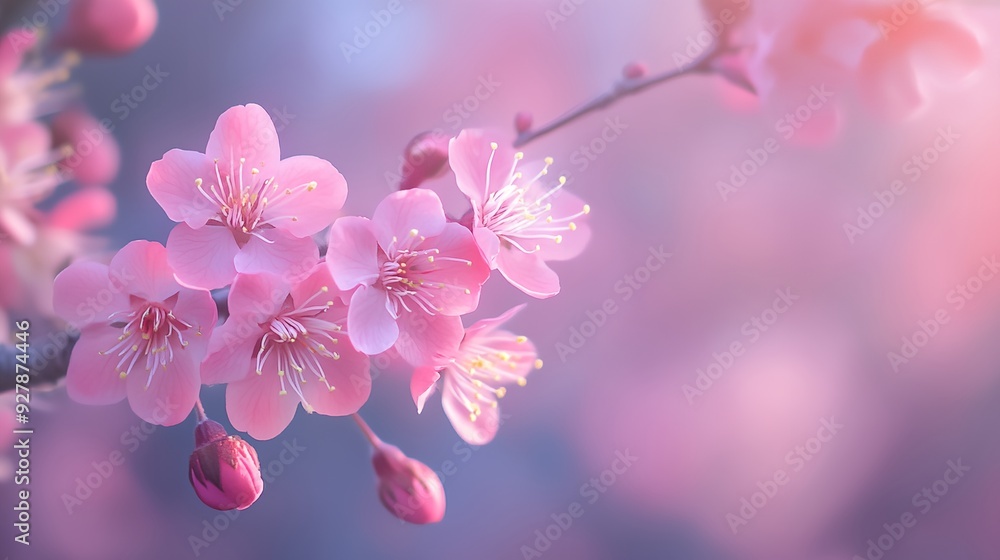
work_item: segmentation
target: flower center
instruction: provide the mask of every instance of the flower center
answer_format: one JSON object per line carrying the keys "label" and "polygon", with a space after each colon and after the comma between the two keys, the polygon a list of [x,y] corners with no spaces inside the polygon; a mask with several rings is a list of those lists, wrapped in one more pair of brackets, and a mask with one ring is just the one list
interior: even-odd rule
{"label": "flower center", "polygon": [[324,296],[330,289],[324,286],[301,305],[284,311],[266,324],[267,332],[262,336],[256,358],[256,373],[262,376],[264,363],[274,353],[281,387],[278,395],[288,395],[287,386],[299,397],[305,409],[309,412],[313,410],[303,395],[300,385],[306,383],[308,377],[314,377],[331,391],[336,388],[328,382],[320,357],[339,360],[340,354],[327,348],[326,344],[338,345],[338,336],[344,336],[341,325],[321,317],[335,303]]}
{"label": "flower center", "polygon": [[433,301],[438,295],[437,291],[444,288],[461,289],[467,294],[471,293],[470,289],[458,287],[448,283],[427,278],[428,273],[438,270],[437,262],[458,262],[472,267],[472,261],[460,258],[440,255],[440,250],[436,248],[421,249],[420,245],[427,239],[413,228],[401,242],[395,235],[390,245],[379,257],[381,263],[379,277],[381,286],[387,293],[391,307],[390,312],[394,318],[398,318],[403,311],[410,312],[418,308],[431,315],[435,315],[442,308]]}
{"label": "flower center", "polygon": [[[115,345],[99,354],[104,355],[116,354],[120,359],[115,367],[121,378],[125,379],[139,362],[140,358],[144,358],[145,371],[149,372],[146,386],[147,390],[155,374],[157,365],[164,369],[174,360],[175,352],[187,347],[189,343],[184,338],[184,333],[193,328],[192,325],[176,317],[171,310],[160,303],[145,302],[134,310],[115,313],[109,318],[114,320],[109,326],[122,328],[122,334]],[[200,329],[196,334],[201,335]]]}
{"label": "flower center", "polygon": [[199,192],[212,204],[219,209],[215,220],[221,225],[229,227],[233,232],[241,246],[252,236],[256,237],[267,243],[275,242],[262,234],[283,220],[298,221],[298,217],[293,215],[274,215],[266,210],[270,207],[278,206],[303,193],[311,192],[316,189],[317,183],[313,181],[290,188],[281,189],[273,176],[265,179],[261,177],[259,168],[251,167],[246,174],[246,158],[239,158],[238,165],[231,159],[228,173],[224,175],[220,168],[218,158],[214,160],[216,182],[211,184],[206,191],[203,178],[195,179],[195,185]]}
{"label": "flower center", "polygon": [[557,217],[552,214],[553,206],[549,199],[558,193],[567,182],[566,176],[559,177],[558,184],[539,196],[530,198],[530,189],[547,174],[554,160],[550,157],[545,158],[543,167],[540,172],[527,182],[522,182],[523,174],[516,169],[524,156],[522,152],[516,152],[512,166],[504,185],[491,193],[491,171],[498,144],[491,143],[492,152],[487,167],[485,193],[485,201],[480,208],[475,209],[476,223],[493,231],[501,240],[525,253],[532,253],[542,249],[537,240],[549,240],[561,244],[564,233],[574,231],[578,228],[574,220],[590,213],[590,206],[585,204],[580,212],[567,216]]}

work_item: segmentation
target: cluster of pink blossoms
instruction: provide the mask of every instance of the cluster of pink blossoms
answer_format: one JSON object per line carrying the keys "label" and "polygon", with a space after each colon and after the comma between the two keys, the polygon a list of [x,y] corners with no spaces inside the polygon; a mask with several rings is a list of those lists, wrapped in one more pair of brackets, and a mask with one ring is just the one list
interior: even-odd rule
{"label": "cluster of pink blossoms", "polygon": [[[510,384],[524,385],[530,372],[542,364],[529,340],[500,328],[522,306],[465,328],[462,317],[478,309],[482,287],[494,270],[528,295],[542,299],[559,293],[559,278],[546,262],[580,255],[587,242],[589,206],[563,188],[567,180],[549,178],[550,158],[533,164],[473,129],[450,140],[447,155],[459,188],[472,202],[467,217],[449,220],[435,191],[417,187],[395,192],[379,203],[371,218],[338,215],[347,198],[347,181],[329,161],[307,155],[282,158],[273,121],[259,105],[232,107],[220,116],[203,152],[173,149],[151,165],[146,181],[151,194],[176,225],[164,244],[134,240],[108,263],[77,262],[60,273],[55,282],[55,312],[81,331],[67,371],[67,391],[78,402],[107,405],[127,398],[135,414],[154,424],[173,425],[199,410],[199,450],[192,458],[192,482],[207,505],[246,508],[261,493],[245,443],[206,423],[199,401],[200,385],[226,384],[226,408],[231,425],[257,439],[272,439],[288,426],[298,408],[330,416],[354,415],[368,399],[371,389],[370,356],[392,351],[413,368],[412,395],[419,412],[443,376],[442,404],[458,434],[473,445],[490,442],[499,427],[498,402]],[[440,487],[427,479],[433,471],[409,462],[398,449],[381,442],[363,426],[376,451],[373,463],[382,480],[380,494],[386,506],[418,487]],[[236,486],[243,499],[219,489],[226,479],[215,469],[208,485],[204,465],[223,450],[234,458],[227,467],[247,473]],[[443,513],[443,500],[435,509],[399,516],[415,522],[437,521]],[[212,290],[228,288],[226,319],[220,326]],[[324,256],[319,240],[327,230]],[[406,482],[416,472],[420,483]]]}
{"label": "cluster of pink blossoms", "polygon": [[[51,310],[51,281],[59,270],[75,255],[98,250],[101,242],[87,233],[110,223],[115,213],[115,200],[106,187],[118,173],[119,149],[109,130],[75,102],[74,89],[66,84],[80,54],[104,56],[122,54],[140,46],[152,35],[158,14],[152,0],[73,0],[61,3],[68,4],[65,22],[48,43],[42,40],[48,35],[36,26],[39,15],[49,18],[35,3],[11,2],[3,9],[6,17],[20,9],[26,14],[15,22],[23,25],[0,36],[0,281],[4,288],[0,296],[0,321],[7,323],[7,312],[28,313]],[[70,181],[74,189],[45,211],[38,206],[52,197],[56,188]],[[59,53],[54,61],[46,61],[42,52],[53,49]]]}

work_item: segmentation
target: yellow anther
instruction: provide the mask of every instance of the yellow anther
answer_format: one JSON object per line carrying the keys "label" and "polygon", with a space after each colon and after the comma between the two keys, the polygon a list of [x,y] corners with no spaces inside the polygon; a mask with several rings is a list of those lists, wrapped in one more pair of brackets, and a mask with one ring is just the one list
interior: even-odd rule
{"label": "yellow anther", "polygon": [[312,191],[316,189],[318,185],[318,183],[314,181],[311,181],[307,186],[307,191]]}
{"label": "yellow anther", "polygon": [[490,146],[492,150],[497,150],[499,146],[498,143],[494,142],[491,142]]}
{"label": "yellow anther", "polygon": [[527,382],[526,378],[522,377],[521,377],[517,379],[517,384],[522,387],[524,387],[525,386]]}
{"label": "yellow anther", "polygon": [[591,209],[589,204],[585,204],[583,208],[583,213],[585,214],[589,214]]}
{"label": "yellow anther", "polygon": [[516,342],[519,343],[524,343],[528,340],[526,336],[519,336],[517,337],[516,338]]}
{"label": "yellow anther", "polygon": [[534,363],[534,367],[537,369],[541,369],[542,368],[544,364],[543,360],[539,359],[536,359]]}
{"label": "yellow anther", "polygon": [[570,222],[568,225],[568,226],[571,231],[575,231],[577,228],[577,224],[576,226],[575,222]]}
{"label": "yellow anther", "polygon": [[496,390],[496,394],[497,398],[503,398],[506,394],[506,388],[502,387],[501,387]]}
{"label": "yellow anther", "polygon": [[417,229],[411,229],[409,233],[410,237],[415,237],[420,234],[419,233]]}

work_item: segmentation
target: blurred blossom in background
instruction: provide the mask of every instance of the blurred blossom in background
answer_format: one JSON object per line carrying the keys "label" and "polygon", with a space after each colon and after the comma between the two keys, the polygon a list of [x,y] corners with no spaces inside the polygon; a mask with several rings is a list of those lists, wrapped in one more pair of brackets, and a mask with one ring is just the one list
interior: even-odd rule
{"label": "blurred blossom in background", "polygon": [[[403,525],[377,501],[368,445],[349,419],[301,414],[274,440],[254,442],[266,490],[251,509],[227,512],[209,510],[187,486],[193,419],[175,428],[145,424],[124,403],[99,409],[72,403],[62,389],[34,395],[31,548],[4,540],[0,552],[13,558],[123,559],[334,558],[820,560],[992,560],[1000,555],[1000,405],[1000,157],[1000,50],[1000,8],[988,2],[788,1],[733,2],[576,0],[215,2],[157,2],[156,31],[144,46],[118,59],[85,58],[71,71],[81,107],[109,125],[118,146],[89,175],[101,184],[61,187],[55,199],[93,205],[94,221],[69,230],[97,230],[115,250],[136,238],[164,242],[172,225],[145,188],[148,166],[171,148],[201,149],[219,114],[235,104],[258,103],[273,116],[284,154],[312,154],[333,162],[351,187],[343,215],[367,215],[397,186],[402,150],[419,131],[488,128],[514,138],[514,114],[529,109],[540,124],[608,89],[628,61],[642,60],[652,73],[673,69],[720,36],[713,14],[727,8],[748,21],[724,41],[758,48],[737,51],[716,74],[693,74],[631,96],[529,144],[526,154],[554,157],[553,171],[592,206],[590,243],[581,258],[551,264],[563,281],[559,298],[533,301],[506,326],[530,337],[546,365],[504,400],[497,437],[481,448],[463,442],[436,403],[415,416],[406,367],[382,371],[363,410],[372,428],[436,471],[449,497],[444,521],[428,526]],[[57,205],[34,233],[53,247],[46,259],[4,258],[2,305],[14,320],[20,305],[50,306],[51,273],[93,242],[59,227]],[[501,281],[487,284],[473,320],[494,317],[525,300],[519,290]],[[431,181],[452,216],[467,204],[450,173]],[[9,262],[38,270],[39,283],[26,293],[14,293]],[[202,390],[205,408],[230,431],[221,386]],[[0,526],[14,524],[13,491],[0,510]],[[0,489],[10,486],[12,467],[5,454]],[[4,404],[0,427],[12,423]],[[760,96],[739,87],[749,80]]]}

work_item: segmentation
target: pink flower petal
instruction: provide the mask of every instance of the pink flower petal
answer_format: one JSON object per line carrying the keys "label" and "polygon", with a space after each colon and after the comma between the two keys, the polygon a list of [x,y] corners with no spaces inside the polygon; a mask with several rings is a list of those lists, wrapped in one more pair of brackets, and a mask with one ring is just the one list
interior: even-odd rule
{"label": "pink flower petal", "polygon": [[957,81],[966,77],[982,66],[984,57],[983,48],[975,34],[965,26],[955,22],[927,17],[911,22],[912,28],[908,30],[914,38],[914,54],[918,59],[921,71],[925,69],[942,78]]}
{"label": "pink flower petal", "polygon": [[411,394],[417,409],[418,415],[422,412],[427,400],[435,391],[436,387],[436,383],[440,376],[439,372],[431,367],[418,367],[414,369],[410,384]]}
{"label": "pink flower petal", "polygon": [[481,336],[487,335],[512,318],[525,308],[527,304],[520,304],[510,309],[499,316],[494,318],[485,319],[478,321],[471,326],[467,328],[465,336],[466,340]]}
{"label": "pink flower petal", "polygon": [[192,360],[197,363],[201,362],[206,353],[210,337],[218,320],[218,312],[217,307],[210,293],[204,290],[181,289],[176,302],[173,307],[173,313],[184,321],[193,327],[184,333],[185,340],[188,344],[185,351],[192,355]]}
{"label": "pink flower petal", "polygon": [[60,168],[81,185],[92,186],[104,186],[110,183],[117,175],[120,163],[120,149],[110,130],[85,110],[77,109],[70,109],[57,114],[52,121],[52,140],[54,146],[69,146],[74,152],[60,162]]}
{"label": "pink flower petal", "polygon": [[229,284],[236,275],[236,269],[233,262],[240,249],[228,228],[217,225],[208,225],[194,230],[184,222],[174,227],[169,236],[166,244],[168,259],[178,278],[185,285],[207,289],[215,289]]}
{"label": "pink flower petal", "polygon": [[102,355],[119,342],[120,330],[110,328],[105,325],[92,325],[82,329],[80,337],[73,349],[67,370],[66,381],[67,392],[71,399],[82,404],[95,405],[106,405],[119,402],[126,397],[126,381],[120,378],[115,368],[119,358],[116,354]]}
{"label": "pink flower petal", "polygon": [[266,242],[252,235],[236,256],[234,262],[237,272],[249,274],[263,272],[278,274],[289,282],[302,277],[315,267],[319,260],[319,251],[315,242],[310,238],[298,238],[275,228],[266,234],[271,242]]}
{"label": "pink flower petal", "polygon": [[372,222],[376,239],[383,250],[392,246],[394,236],[401,241],[410,236],[412,231],[416,230],[417,234],[428,238],[438,235],[446,224],[446,218],[442,204],[436,193],[427,189],[418,188],[392,193],[380,202],[373,215]]}
{"label": "pink flower petal", "polygon": [[490,229],[483,227],[475,227],[473,230],[475,240],[480,249],[481,253],[489,265],[492,269],[496,269],[496,259],[499,253],[500,245],[499,237]]}
{"label": "pink flower petal", "polygon": [[438,287],[433,290],[433,303],[439,312],[445,315],[460,315],[477,309],[482,285],[489,276],[490,270],[469,230],[463,226],[455,223],[448,223],[439,234],[424,245],[434,247],[441,252],[434,254],[434,261],[414,266],[412,273],[421,273],[419,277],[427,283],[438,283]]}
{"label": "pink flower petal", "polygon": [[447,374],[444,380],[442,394],[442,404],[447,417],[458,434],[463,440],[473,445],[482,445],[491,441],[495,436],[499,428],[499,409],[484,403],[485,406],[480,406],[480,413],[473,421],[471,414],[465,403],[479,403],[476,394],[478,390],[466,376]]}
{"label": "pink flower petal", "polygon": [[[297,306],[303,306],[307,300],[312,300],[313,305],[321,305],[327,301],[334,301],[339,299],[340,293],[325,263],[320,263],[300,281],[292,285],[289,291],[293,302]],[[325,319],[332,321],[346,318],[346,314],[342,317],[337,317],[339,311],[346,311],[346,306],[337,305],[326,312]],[[345,304],[349,299],[342,299]],[[324,293],[322,297],[318,297],[320,293]]]}
{"label": "pink flower petal", "polygon": [[[319,232],[331,224],[346,200],[348,189],[345,179],[330,162],[313,156],[296,156],[280,161],[276,175],[278,182],[278,190],[275,196],[269,198],[269,203],[264,214],[264,220],[285,216],[294,216],[296,220],[286,219],[277,221],[277,226],[297,237],[307,237]],[[315,188],[309,189],[310,182],[315,182]]]}
{"label": "pink flower petal", "polygon": [[235,106],[225,111],[219,118],[207,144],[206,151],[209,160],[218,159],[220,169],[227,173],[232,169],[239,169],[240,158],[245,158],[247,166],[259,168],[263,177],[270,177],[277,173],[280,154],[279,143],[276,130],[270,117],[263,108],[255,104],[249,104],[245,106]]}
{"label": "pink flower petal", "polygon": [[304,398],[318,413],[331,416],[344,416],[357,412],[368,399],[371,391],[371,381],[368,356],[356,351],[345,336],[339,339],[337,350],[340,357],[336,359],[318,356],[319,363],[322,367],[328,383],[334,390],[327,389],[327,385],[312,375],[307,375],[307,382],[300,385]]}
{"label": "pink flower petal", "polygon": [[559,279],[555,272],[551,270],[537,253],[525,253],[510,246],[501,248],[497,261],[499,272],[513,285],[527,294],[537,298],[547,298],[557,294],[560,290]]}
{"label": "pink flower petal", "polygon": [[175,425],[185,420],[193,408],[201,385],[198,363],[186,349],[175,350],[174,359],[164,367],[156,368],[155,372],[146,371],[143,367],[136,367],[125,380],[129,402],[132,409],[140,418],[152,424],[168,426]]}
{"label": "pink flower petal", "polygon": [[173,149],[164,154],[162,159],[152,163],[146,179],[147,187],[150,193],[171,220],[177,222],[185,222],[193,228],[200,228],[210,219],[218,214],[219,208],[199,191],[195,183],[196,179],[203,179],[203,188],[211,196],[208,185],[216,183],[214,167],[210,159],[203,154],[187,150]]}
{"label": "pink flower petal", "polygon": [[366,354],[373,355],[386,351],[396,342],[399,335],[399,328],[387,308],[387,296],[383,290],[376,288],[362,285],[356,290],[351,299],[348,314],[347,329],[355,347]]}
{"label": "pink flower petal", "polygon": [[457,353],[464,331],[460,317],[440,315],[429,315],[422,312],[402,313],[397,321],[399,326],[399,335],[394,347],[407,362],[416,367],[427,366],[440,366]]}
{"label": "pink flower petal", "polygon": [[277,274],[265,273],[256,274],[239,274],[233,282],[228,299],[230,311],[230,322],[237,318],[249,324],[259,324],[266,323],[278,314],[286,300],[290,290],[289,282]]}
{"label": "pink flower petal", "polygon": [[140,297],[149,301],[162,301],[175,294],[181,289],[174,277],[174,272],[168,263],[167,250],[158,243],[140,240],[131,242],[119,251],[112,259],[109,266],[109,275],[117,281],[124,283],[127,293]]}
{"label": "pink flower petal", "polygon": [[370,220],[360,217],[341,217],[333,225],[330,232],[326,262],[339,288],[343,290],[348,290],[358,285],[371,285],[379,277],[378,249]]}
{"label": "pink flower petal", "polygon": [[264,369],[265,373],[261,375],[252,374],[244,380],[228,384],[226,392],[226,406],[228,415],[233,427],[259,440],[271,439],[280,434],[289,424],[293,418],[300,401],[295,392],[289,391],[284,395],[279,394],[281,388],[279,378],[276,374],[276,365],[273,355]]}
{"label": "pink flower petal", "polygon": [[[490,141],[482,130],[470,129],[462,131],[456,138],[451,140],[449,147],[449,163],[456,176],[458,188],[476,205],[480,205],[485,201],[487,192],[493,192],[504,186],[508,181],[514,160],[514,152],[505,144],[498,142],[498,148],[494,156]],[[487,167],[491,170],[489,184],[487,189]],[[492,165],[488,162],[493,154]]]}
{"label": "pink flower petal", "polygon": [[201,373],[202,383],[207,384],[229,383],[244,380],[254,373],[253,359],[258,348],[258,343],[264,331],[258,324],[243,320],[246,316],[238,318],[231,318],[222,326],[214,330],[208,345],[207,355],[201,365]]}
{"label": "pink flower petal", "polygon": [[110,224],[115,216],[117,204],[116,198],[106,188],[98,187],[89,187],[72,193],[58,203],[48,216],[48,224],[55,228],[77,231],[83,231],[101,228]]}
{"label": "pink flower petal", "polygon": [[109,269],[106,265],[94,262],[78,262],[69,266],[55,277],[53,289],[53,307],[56,314],[75,327],[81,329],[96,321],[105,322],[109,315],[129,308],[129,299],[123,284],[112,280],[109,276]]}

